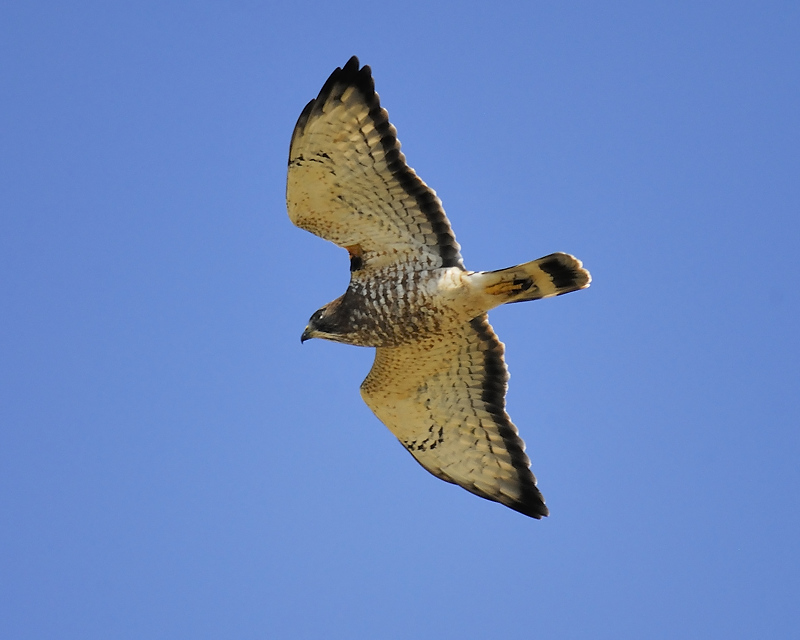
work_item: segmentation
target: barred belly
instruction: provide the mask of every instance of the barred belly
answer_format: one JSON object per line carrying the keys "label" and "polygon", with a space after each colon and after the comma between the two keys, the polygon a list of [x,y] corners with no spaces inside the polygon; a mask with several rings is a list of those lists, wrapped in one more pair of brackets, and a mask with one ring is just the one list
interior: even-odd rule
{"label": "barred belly", "polygon": [[355,345],[390,347],[413,342],[448,331],[470,318],[462,318],[467,289],[464,285],[464,271],[457,268],[445,268],[420,271],[394,269],[370,273],[368,277],[362,279],[356,271],[342,302],[342,308],[347,310],[347,342]]}

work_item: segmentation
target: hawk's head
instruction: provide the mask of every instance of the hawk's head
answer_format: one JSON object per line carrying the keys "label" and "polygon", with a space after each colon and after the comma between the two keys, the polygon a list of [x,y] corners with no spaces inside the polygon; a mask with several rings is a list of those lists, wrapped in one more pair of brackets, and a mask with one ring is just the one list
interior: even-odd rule
{"label": "hawk's head", "polygon": [[345,334],[347,330],[342,302],[344,295],[322,307],[312,315],[301,337],[301,343],[312,338],[320,338],[340,342],[346,342]]}

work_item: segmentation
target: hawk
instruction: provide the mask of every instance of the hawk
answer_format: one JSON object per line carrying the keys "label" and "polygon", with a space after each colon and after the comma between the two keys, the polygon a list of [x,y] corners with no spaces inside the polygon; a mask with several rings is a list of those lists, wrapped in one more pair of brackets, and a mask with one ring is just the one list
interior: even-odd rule
{"label": "hawk", "polygon": [[364,401],[423,467],[437,477],[536,519],[549,514],[530,467],[524,444],[504,407],[508,376],[503,347],[488,321],[486,312],[499,305],[560,295],[590,286],[590,276],[577,258],[560,252],[520,265],[496,271],[469,271],[464,267],[460,249],[438,196],[408,167],[386,110],[381,107],[369,66],[361,66],[354,56],[341,68],[337,68],[302,112],[292,134],[288,164],[287,201],[288,215],[294,224],[349,251],[351,280],[345,294],[313,313],[300,341],[315,338],[376,348],[375,361],[360,390]]}

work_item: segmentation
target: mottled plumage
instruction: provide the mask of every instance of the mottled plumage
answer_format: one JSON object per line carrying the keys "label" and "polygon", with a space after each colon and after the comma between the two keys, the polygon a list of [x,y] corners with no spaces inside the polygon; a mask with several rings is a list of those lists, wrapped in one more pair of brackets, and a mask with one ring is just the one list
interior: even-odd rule
{"label": "mottled plumage", "polygon": [[549,297],[588,287],[591,277],[576,258],[560,252],[522,265],[491,272],[470,272],[464,268],[459,246],[437,196],[406,163],[386,110],[381,108],[370,71],[353,56],[344,67],[335,70],[316,97],[303,110],[291,139],[287,187],[287,206],[291,222],[348,250],[351,261],[351,282],[345,294],[314,313],[301,339],[317,337],[355,345],[377,347],[375,362],[360,390],[366,403],[423,467],[438,477],[537,519],[548,514],[522,441],[504,408],[508,374],[503,355],[504,349],[488,322],[486,312],[501,304]]}

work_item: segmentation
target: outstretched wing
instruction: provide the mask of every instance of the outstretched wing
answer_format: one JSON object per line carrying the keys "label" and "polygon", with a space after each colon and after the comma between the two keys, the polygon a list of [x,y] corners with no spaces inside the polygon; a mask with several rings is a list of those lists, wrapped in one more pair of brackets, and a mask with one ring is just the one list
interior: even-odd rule
{"label": "outstretched wing", "polygon": [[307,105],[295,126],[290,147],[287,189],[287,206],[290,218],[294,224],[349,250],[359,268],[380,266],[397,262],[412,262],[431,267],[463,266],[459,247],[438,197],[406,163],[396,136],[396,129],[389,123],[387,110],[381,108],[369,66],[359,67],[359,60],[353,56],[343,68],[337,68],[331,75],[316,98]]}
{"label": "outstretched wing", "polygon": [[361,387],[362,397],[377,416],[426,469],[441,479],[454,483],[481,497],[501,503],[535,519],[549,514],[530,468],[524,444],[505,410],[508,374],[503,355],[504,348],[483,314],[464,325],[462,331],[394,348],[378,348],[374,365]]}

